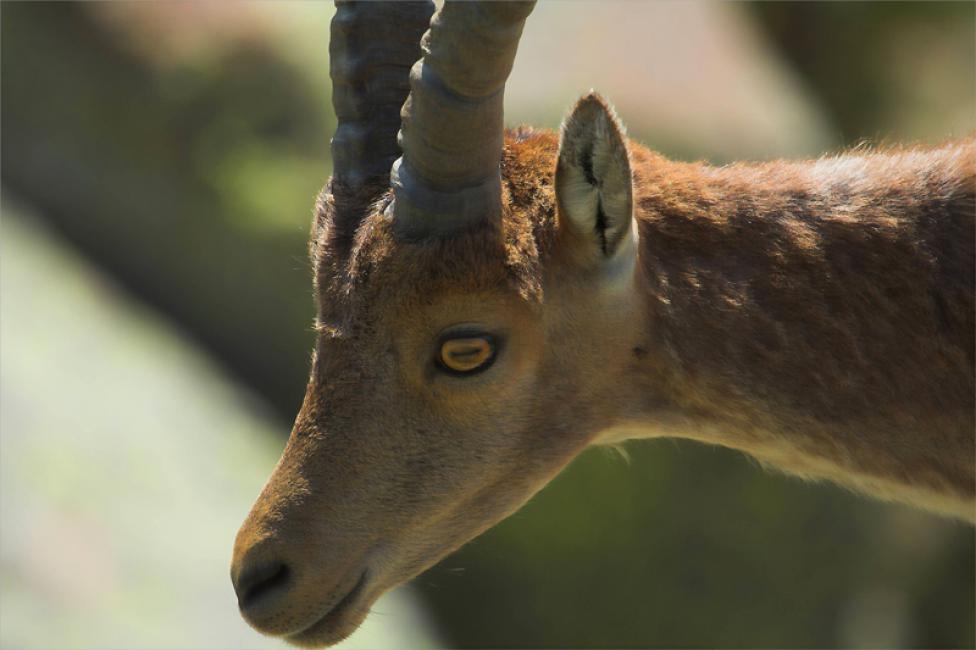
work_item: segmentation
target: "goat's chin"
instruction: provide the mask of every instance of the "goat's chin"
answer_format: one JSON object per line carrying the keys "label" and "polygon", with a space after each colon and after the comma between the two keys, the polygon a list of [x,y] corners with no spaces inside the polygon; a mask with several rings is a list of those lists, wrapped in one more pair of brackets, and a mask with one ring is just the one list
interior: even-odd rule
{"label": "goat's chin", "polygon": [[372,601],[358,604],[353,608],[331,613],[310,627],[300,632],[286,636],[284,640],[295,646],[307,648],[322,648],[334,645],[344,640],[354,633],[361,625],[369,612]]}
{"label": "goat's chin", "polygon": [[339,643],[356,631],[368,614],[372,605],[385,590],[376,586],[369,578],[368,570],[364,570],[356,584],[342,600],[320,618],[301,630],[284,635],[284,640],[293,645],[301,647],[325,647]]}
{"label": "goat's chin", "polygon": [[392,552],[389,546],[378,546],[368,556],[369,570],[365,571],[356,587],[333,609],[320,619],[300,631],[283,636],[289,644],[300,647],[319,648],[336,645],[354,633],[364,621],[374,603],[385,593],[398,586],[408,582],[480,534],[481,529],[446,544],[442,541],[425,543],[412,548],[406,553],[410,559],[405,561]]}

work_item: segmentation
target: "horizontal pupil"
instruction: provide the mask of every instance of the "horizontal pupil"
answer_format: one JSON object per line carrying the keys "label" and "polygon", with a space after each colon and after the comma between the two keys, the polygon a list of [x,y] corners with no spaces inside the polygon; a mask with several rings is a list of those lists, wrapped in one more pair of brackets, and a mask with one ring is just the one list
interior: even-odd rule
{"label": "horizontal pupil", "polygon": [[486,351],[484,348],[479,348],[473,349],[454,351],[450,353],[452,357],[456,358],[460,358],[471,357],[479,355]]}

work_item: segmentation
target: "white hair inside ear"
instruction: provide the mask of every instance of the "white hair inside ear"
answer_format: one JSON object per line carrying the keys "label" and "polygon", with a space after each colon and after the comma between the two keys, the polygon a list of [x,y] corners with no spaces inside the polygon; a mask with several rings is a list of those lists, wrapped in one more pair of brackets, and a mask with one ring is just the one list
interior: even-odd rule
{"label": "white hair inside ear", "polygon": [[635,248],[636,231],[633,215],[633,189],[629,157],[623,127],[610,105],[597,93],[591,92],[578,101],[562,124],[555,183],[561,226],[571,229],[593,248],[593,252],[607,261]]}

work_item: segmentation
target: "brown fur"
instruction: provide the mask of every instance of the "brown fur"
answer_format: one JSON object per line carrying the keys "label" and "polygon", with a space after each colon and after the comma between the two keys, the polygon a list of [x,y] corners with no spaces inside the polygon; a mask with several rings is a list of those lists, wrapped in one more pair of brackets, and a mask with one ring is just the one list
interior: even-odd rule
{"label": "brown fur", "polygon": [[722,423],[739,423],[713,441],[741,447],[797,473],[831,478],[883,497],[906,499],[964,517],[973,518],[974,473],[973,368],[974,304],[974,191],[976,187],[976,142],[971,140],[932,149],[858,153],[806,163],[780,163],[722,168],[665,163],[641,150],[637,177],[642,233],[642,261],[656,346],[669,351],[678,402]]}
{"label": "brown fur", "polygon": [[[638,436],[681,436],[745,450],[768,463],[802,476],[834,480],[883,498],[902,500],[958,517],[974,519],[974,237],[976,140],[932,148],[857,152],[806,163],[782,162],[722,167],[672,162],[629,142],[634,209],[639,235],[636,262],[627,278],[610,281],[590,264],[589,240],[560,220],[554,183],[557,135],[523,128],[509,135],[503,161],[503,220],[451,237],[411,243],[396,241],[385,209],[391,199],[384,187],[361,226],[324,192],[318,204],[311,245],[319,304],[319,340],[306,399],[281,461],[238,536],[233,573],[237,583],[254,567],[284,563],[287,578],[244,615],[259,629],[303,645],[336,643],[357,627],[378,595],[417,574],[522,505],[586,446]],[[432,363],[438,333],[458,323],[474,323],[506,341],[492,369],[469,379],[443,376]]]}

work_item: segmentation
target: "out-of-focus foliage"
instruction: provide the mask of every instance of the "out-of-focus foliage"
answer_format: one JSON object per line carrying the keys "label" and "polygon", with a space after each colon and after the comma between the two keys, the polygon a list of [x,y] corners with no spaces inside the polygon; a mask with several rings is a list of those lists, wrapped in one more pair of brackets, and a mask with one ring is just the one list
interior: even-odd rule
{"label": "out-of-focus foliage", "polygon": [[329,174],[326,152],[333,119],[318,87],[261,40],[243,41],[202,61],[184,60],[180,65],[162,66],[133,54],[122,39],[92,14],[96,9],[79,4],[3,3],[3,105],[3,182],[51,217],[55,225],[138,294],[176,318],[242,376],[260,383],[260,391],[284,412],[298,410],[306,377],[298,370],[311,350],[310,285],[304,248],[313,198]]}
{"label": "out-of-focus foliage", "polygon": [[[39,208],[50,222],[136,293],[185,327],[289,419],[301,399],[311,341],[311,297],[304,242],[311,200],[328,174],[328,142],[333,120],[328,100],[327,12],[316,14],[318,37],[304,50],[260,17],[300,10],[291,3],[261,14],[253,5],[209,6],[214,25],[248,21],[245,38],[216,29],[205,46],[170,47],[177,34],[200,34],[195,5],[165,3],[113,13],[104,6],[3,4],[2,11],[2,183]],[[897,506],[869,501],[829,486],[811,485],[766,472],[737,453],[685,443],[632,442],[630,464],[604,451],[587,452],[526,508],[416,581],[452,644],[465,647],[772,646],[973,647],[973,529]],[[934,140],[973,129],[973,5],[965,3],[774,3],[721,6],[747,28],[728,32],[723,48],[683,49],[677,90],[653,101],[674,102],[663,115],[682,116],[681,84],[706,84],[712,55],[742,47],[738,67],[774,66],[770,95],[755,111],[775,100],[777,87],[794,102],[811,101],[799,114],[815,116],[817,127],[778,147],[766,140],[761,151],[800,151],[822,140],[834,146],[874,137]],[[641,138],[676,153],[757,156],[737,132],[721,143],[723,130],[700,116],[688,127],[622,114]],[[598,57],[612,33],[585,31],[606,24],[586,18],[606,5],[567,3],[546,9],[551,19],[573,15],[550,29],[575,28],[561,42],[579,58]],[[633,42],[667,63],[676,53],[654,38]],[[788,118],[722,123],[767,126],[789,139]],[[733,109],[734,96],[714,95],[711,108],[716,116]],[[567,106],[554,102],[539,120],[555,124]],[[620,82],[641,84],[640,65]],[[708,142],[692,143],[697,123]],[[608,59],[606,69],[629,63]]]}
{"label": "out-of-focus foliage", "polygon": [[758,2],[750,5],[769,35],[829,109],[845,144],[861,141],[936,141],[966,135],[975,129],[974,100],[976,96],[976,3],[968,2],[819,2],[797,3]]}
{"label": "out-of-focus foliage", "polygon": [[468,646],[505,647],[904,647],[968,647],[972,645],[973,534],[969,526],[941,521],[900,507],[870,503],[829,485],[810,485],[768,474],[735,454],[686,443],[656,441],[629,443],[630,464],[597,449],[587,453],[522,511],[483,536],[420,581],[451,637]]}

